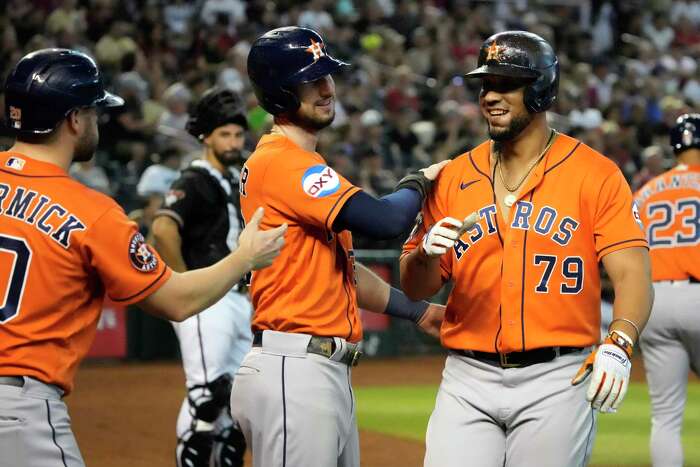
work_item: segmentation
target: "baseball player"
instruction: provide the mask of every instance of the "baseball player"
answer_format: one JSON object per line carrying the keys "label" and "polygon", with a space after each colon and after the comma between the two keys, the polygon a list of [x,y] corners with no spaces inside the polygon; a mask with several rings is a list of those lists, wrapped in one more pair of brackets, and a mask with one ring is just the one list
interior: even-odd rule
{"label": "baseball player", "polygon": [[[442,171],[426,201],[421,222],[405,245],[401,263],[401,285],[412,300],[433,295],[449,280],[453,283],[441,332],[441,343],[450,350],[434,409],[427,428],[425,465],[430,467],[485,466],[584,466],[589,457],[595,430],[595,410],[614,411],[623,399],[629,379],[631,350],[648,317],[652,299],[647,244],[635,213],[631,191],[615,163],[573,138],[550,129],[545,114],[556,98],[559,74],[557,57],[549,44],[539,36],[523,31],[508,31],[491,36],[481,46],[477,68],[466,77],[481,79],[480,105],[491,139],[455,159]],[[604,344],[591,354],[591,347],[599,342],[600,302],[599,260],[610,275],[615,288],[614,318]],[[590,384],[580,385],[591,372]]]}
{"label": "baseball player", "polygon": [[24,56],[11,71],[5,85],[5,114],[17,141],[8,152],[0,152],[0,292],[4,298],[0,311],[0,467],[82,467],[84,463],[71,430],[67,410],[62,397],[72,392],[74,372],[93,340],[105,293],[114,301],[125,304],[135,303],[152,313],[179,322],[210,306],[227,293],[248,271],[269,265],[282,247],[285,225],[265,232],[257,230],[263,213],[259,209],[239,238],[239,249],[210,267],[182,274],[168,268],[114,201],[68,177],[70,162],[90,160],[98,143],[97,108],[124,104],[122,98],[105,92],[96,63],[83,53],[66,49],[43,49]]}
{"label": "baseball player", "polygon": [[328,166],[322,156],[315,151],[319,131],[332,123],[334,116],[335,86],[331,75],[347,65],[329,55],[322,39],[315,31],[295,26],[271,30],[254,42],[248,56],[248,73],[261,106],[274,115],[274,125],[270,133],[263,136],[242,170],[240,190],[243,213],[247,215],[260,203],[267,211],[262,225],[288,223],[287,244],[273,270],[252,276],[251,295],[255,311],[253,321],[253,350],[245,357],[234,379],[231,397],[232,416],[240,423],[256,467],[359,467],[359,447],[350,369],[357,363],[362,332],[357,306],[416,322],[423,329],[436,335],[445,307],[410,301],[353,259],[352,232],[378,238],[393,238],[410,228],[431,182],[445,164],[437,164],[400,180],[395,192],[380,199],[366,194]]}
{"label": "baseball player", "polygon": [[679,117],[670,133],[670,141],[678,162],[677,166],[644,184],[635,195],[649,243],[655,294],[656,298],[652,315],[640,339],[652,407],[651,454],[653,466],[683,466],[683,455],[681,433],[689,367],[697,374],[700,370],[700,323],[697,312],[700,305],[700,195],[700,114],[686,114]]}
{"label": "baseball player", "polygon": [[[239,96],[228,89],[213,88],[204,93],[188,121],[187,130],[203,143],[203,155],[184,170],[173,184],[162,209],[157,213],[153,228],[156,248],[170,267],[179,272],[206,267],[226,256],[236,248],[239,235],[243,227],[239,198],[239,179],[247,122],[244,105]],[[180,323],[173,323],[179,341],[186,379],[187,395],[183,402],[177,422],[178,443],[176,457],[178,467],[209,467],[212,462],[214,466],[234,467],[243,465],[245,440],[231,418],[229,408],[231,381],[244,355],[250,350],[252,339],[250,324],[252,308],[245,289],[237,284],[219,301],[203,312]]]}

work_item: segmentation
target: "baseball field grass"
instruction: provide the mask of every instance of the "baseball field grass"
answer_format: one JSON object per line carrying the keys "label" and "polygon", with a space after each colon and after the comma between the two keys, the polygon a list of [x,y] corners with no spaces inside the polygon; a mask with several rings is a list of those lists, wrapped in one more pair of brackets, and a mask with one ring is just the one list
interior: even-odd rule
{"label": "baseball field grass", "polygon": [[[358,422],[361,429],[420,441],[424,440],[425,429],[434,403],[437,387],[433,385],[416,385],[412,386],[367,386],[355,388],[358,408]],[[650,404],[646,385],[642,383],[632,383],[622,406],[617,414],[599,416],[598,429],[591,464],[598,466],[643,466],[650,465],[650,460],[648,443],[650,428]],[[700,383],[695,383],[688,386],[688,397],[683,428],[683,441],[686,466],[700,466]]]}

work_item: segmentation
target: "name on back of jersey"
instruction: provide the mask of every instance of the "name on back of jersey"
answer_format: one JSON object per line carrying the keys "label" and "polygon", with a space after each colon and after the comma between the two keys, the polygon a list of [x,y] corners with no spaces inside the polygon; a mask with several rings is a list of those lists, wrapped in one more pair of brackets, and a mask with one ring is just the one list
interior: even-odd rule
{"label": "name on back of jersey", "polygon": [[655,194],[664,192],[669,190],[692,189],[690,190],[700,191],[700,173],[694,172],[689,172],[685,173],[678,173],[671,176],[669,182],[662,177],[658,178],[655,182],[649,183],[643,187],[637,195],[636,201],[641,205],[650,197]]}
{"label": "name on back of jersey", "polygon": [[32,225],[38,230],[66,249],[70,248],[72,234],[77,231],[85,230],[86,226],[78,217],[71,213],[59,203],[52,203],[49,197],[21,186],[12,186],[5,184],[0,184],[0,215],[8,217]]}
{"label": "name on back of jersey", "polygon": [[[521,230],[532,230],[540,235],[549,237],[556,244],[563,247],[568,245],[581,222],[571,217],[560,215],[556,209],[547,205],[536,207],[533,203],[526,201],[519,201],[512,207],[514,211],[510,228]],[[486,236],[497,234],[497,208],[494,203],[478,209],[479,221],[458,240],[453,247],[456,258],[458,262],[470,248]]]}

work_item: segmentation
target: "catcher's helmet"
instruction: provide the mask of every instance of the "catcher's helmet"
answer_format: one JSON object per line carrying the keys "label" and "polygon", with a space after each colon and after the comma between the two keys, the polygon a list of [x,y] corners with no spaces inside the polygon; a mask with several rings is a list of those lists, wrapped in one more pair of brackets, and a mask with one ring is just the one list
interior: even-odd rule
{"label": "catcher's helmet", "polygon": [[187,131],[195,137],[201,140],[217,128],[230,123],[236,124],[247,130],[248,126],[244,102],[238,94],[228,89],[223,88],[213,87],[204,92],[194,111],[190,116],[186,125]]}
{"label": "catcher's helmet", "polygon": [[299,108],[300,103],[294,91],[294,87],[300,84],[315,81],[329,74],[335,73],[349,64],[333,58],[328,54],[322,38],[318,33],[310,29],[292,26],[272,30],[257,39],[253,44],[249,53],[247,62],[248,74],[260,104],[265,110],[274,115],[294,111]]}
{"label": "catcher's helmet", "polygon": [[478,60],[478,68],[466,74],[466,78],[482,78],[489,75],[493,75],[520,78],[527,82],[524,94],[524,102],[527,110],[534,113],[546,111],[556,101],[559,79],[559,63],[556,55],[550,44],[538,35],[524,31],[507,31],[492,35],[482,44]]}
{"label": "catcher's helmet", "polygon": [[54,130],[61,121],[73,110],[84,107],[103,106],[121,106],[124,102],[122,98],[105,91],[100,73],[94,60],[85,54],[74,50],[51,48],[36,51],[25,55],[10,72],[5,82],[5,115],[9,128],[20,134],[47,134]]}
{"label": "catcher's helmet", "polygon": [[684,114],[678,117],[674,125],[670,131],[670,142],[674,152],[678,153],[690,148],[700,148],[700,113]]}

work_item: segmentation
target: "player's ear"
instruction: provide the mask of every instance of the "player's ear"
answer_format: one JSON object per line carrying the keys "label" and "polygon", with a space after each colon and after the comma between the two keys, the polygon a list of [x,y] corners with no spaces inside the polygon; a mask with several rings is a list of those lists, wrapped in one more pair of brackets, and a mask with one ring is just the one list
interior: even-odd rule
{"label": "player's ear", "polygon": [[71,134],[76,135],[81,133],[82,128],[84,125],[84,118],[80,115],[80,111],[81,110],[77,109],[70,112],[66,117],[64,121],[65,126]]}

